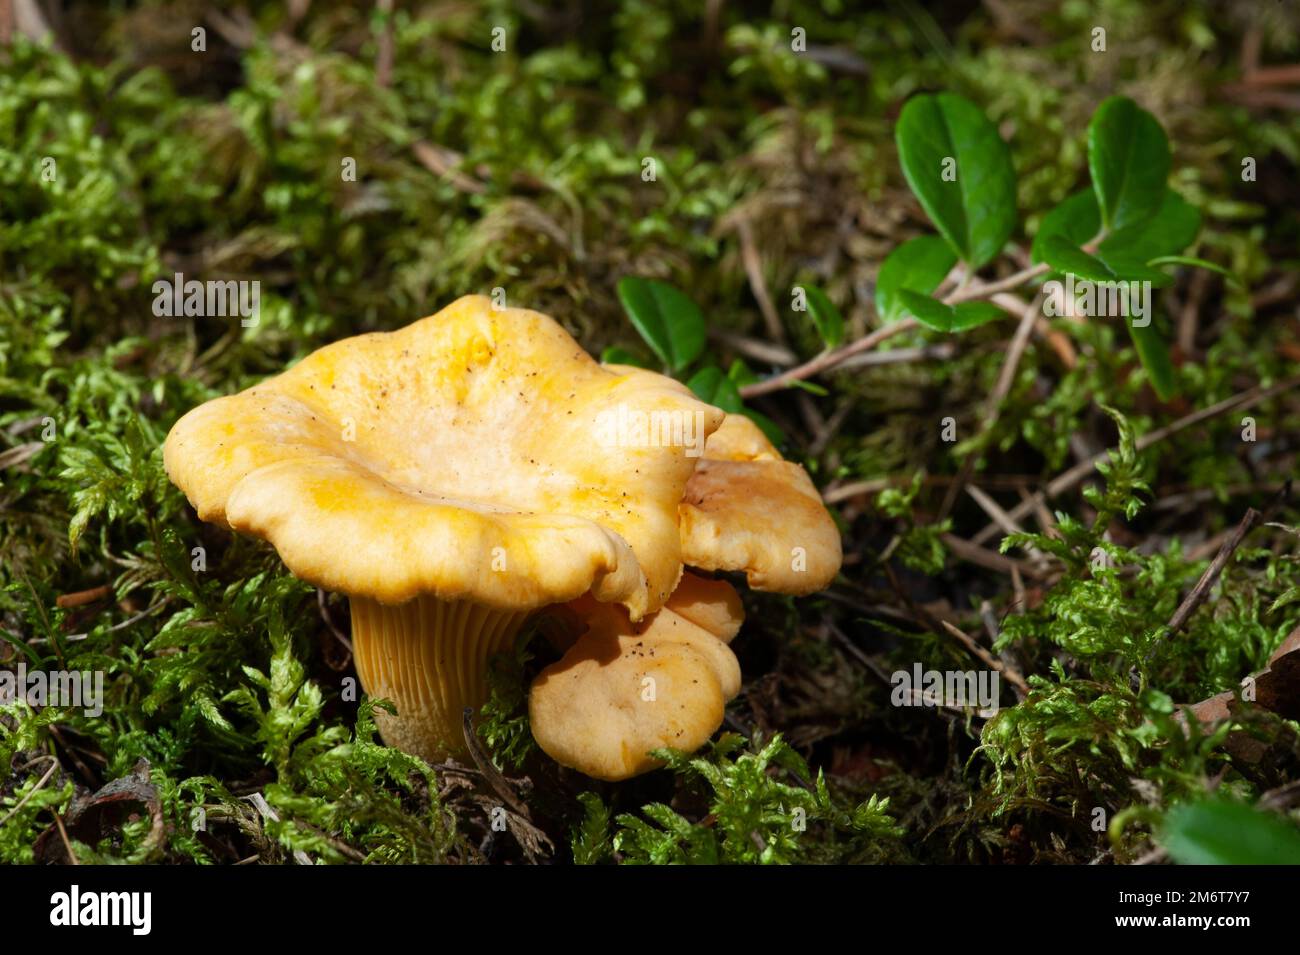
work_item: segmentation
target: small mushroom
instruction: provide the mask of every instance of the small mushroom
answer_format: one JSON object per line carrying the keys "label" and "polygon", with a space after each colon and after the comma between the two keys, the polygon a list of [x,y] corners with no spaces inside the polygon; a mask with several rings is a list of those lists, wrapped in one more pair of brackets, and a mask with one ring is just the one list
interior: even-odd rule
{"label": "small mushroom", "polygon": [[680,513],[683,560],[689,566],[712,571],[743,571],[751,589],[804,596],[827,587],[838,572],[843,558],[840,533],[803,467],[784,460],[755,424],[744,415],[728,414],[721,427],[706,440],[704,454],[688,482]]}
{"label": "small mushroom", "polygon": [[[637,626],[611,608],[601,608],[588,601],[572,602],[555,618],[582,632],[560,661],[540,673],[529,694],[533,737],[554,760],[598,779],[621,780],[656,767],[648,752],[665,746],[688,751],[700,747],[722,724],[726,703],[740,690],[739,667],[727,646],[744,620],[739,597],[729,584],[687,573],[661,612]],[[684,563],[705,570],[744,572],[754,589],[804,595],[826,587],[839,571],[842,553],[839,532],[803,468],[782,458],[750,418],[730,413],[707,440],[679,510]],[[606,367],[648,381],[663,379],[659,374],[623,366]]]}
{"label": "small mushroom", "polygon": [[[704,570],[744,572],[751,589],[803,596],[826,588],[838,573],[843,558],[840,533],[807,473],[800,465],[785,460],[753,421],[744,415],[727,413],[720,427],[709,435],[686,488],[679,515],[684,564]],[[613,363],[605,367],[647,381],[672,381],[654,372]]]}
{"label": "small mushroom", "polygon": [[529,701],[531,732],[541,748],[556,761],[594,778],[617,782],[657,767],[649,751],[666,746],[691,752],[707,741],[722,722],[726,703],[739,692],[741,675],[738,662],[727,645],[738,631],[744,616],[739,596],[729,584],[687,574],[662,610],[634,624],[622,608],[584,598],[569,604],[584,628],[563,658],[543,670],[532,685]]}
{"label": "small mushroom", "polygon": [[695,463],[685,447],[649,442],[600,443],[601,415],[617,407],[634,416],[661,413],[690,416],[707,436],[720,425],[723,413],[694,399],[680,385],[603,369],[552,319],[532,311],[495,307],[483,296],[468,296],[398,332],[365,334],[323,347],[287,371],[241,393],[204,403],[176,422],[164,446],[166,473],[188,496],[200,518],[270,542],[293,574],[317,586],[349,595],[357,671],[368,694],[394,701],[397,715],[376,714],[386,742],[432,762],[464,752],[461,711],[485,701],[487,658],[506,649],[533,610],[586,595],[631,622],[656,612],[671,595],[682,571],[677,509]]}

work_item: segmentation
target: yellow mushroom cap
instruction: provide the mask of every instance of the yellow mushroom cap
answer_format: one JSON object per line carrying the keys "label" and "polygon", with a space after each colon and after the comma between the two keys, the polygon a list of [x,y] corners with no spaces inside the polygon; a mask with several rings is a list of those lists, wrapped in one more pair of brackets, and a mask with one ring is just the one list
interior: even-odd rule
{"label": "yellow mushroom cap", "polygon": [[734,587],[722,580],[711,579],[687,572],[683,574],[678,586],[665,607],[726,643],[730,643],[738,633],[745,616],[742,601]]}
{"label": "yellow mushroom cap", "polygon": [[617,781],[648,771],[657,765],[648,752],[665,746],[691,752],[707,741],[722,723],[726,702],[739,692],[741,677],[738,662],[727,645],[744,620],[739,597],[728,584],[685,574],[681,585],[661,610],[637,624],[620,608],[586,598],[569,604],[585,628],[563,658],[542,671],[532,685],[529,700],[531,732],[543,750],[558,762],[594,778]]}
{"label": "yellow mushroom cap", "polygon": [[784,460],[749,417],[728,413],[723,424],[707,441],[705,451],[688,483],[679,513],[683,560],[689,566],[716,571],[743,571],[752,589],[798,595],[813,593],[830,585],[842,563],[842,546],[839,531],[803,467]]}
{"label": "yellow mushroom cap", "polygon": [[[687,485],[679,514],[683,563],[703,570],[745,572],[750,588],[802,596],[828,587],[843,562],[840,533],[804,468],[784,458],[748,416],[727,413],[720,427],[711,433]],[[609,369],[650,380],[667,380],[657,373],[620,365],[606,365]]]}
{"label": "yellow mushroom cap", "polygon": [[360,335],[319,349],[289,370],[241,393],[204,403],[179,420],[167,438],[163,456],[169,477],[184,491],[201,518],[270,541],[294,575],[327,589],[395,605],[423,595],[474,602],[504,611],[528,610],[586,594],[624,605],[634,620],[658,608],[671,593],[682,570],[676,510],[696,461],[685,447],[638,440],[609,428],[611,416],[677,415],[707,436],[720,425],[723,414],[672,385],[601,368],[555,321],[534,311],[494,307],[485,296],[465,296],[439,312],[395,332]]}

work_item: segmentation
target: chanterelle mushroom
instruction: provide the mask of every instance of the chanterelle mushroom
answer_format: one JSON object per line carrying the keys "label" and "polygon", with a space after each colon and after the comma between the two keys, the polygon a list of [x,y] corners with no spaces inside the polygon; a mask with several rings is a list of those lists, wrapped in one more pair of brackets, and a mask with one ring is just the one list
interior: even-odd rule
{"label": "chanterelle mushroom", "polygon": [[649,752],[662,746],[692,751],[707,741],[722,722],[725,705],[740,689],[740,668],[728,645],[744,618],[738,594],[725,582],[704,579],[688,573],[662,610],[634,624],[622,608],[584,598],[571,604],[584,629],[559,661],[544,669],[532,685],[529,702],[531,728],[536,742],[556,761],[598,779],[622,780],[654,768]]}
{"label": "chanterelle mushroom", "polygon": [[723,413],[694,399],[679,384],[603,369],[553,320],[532,311],[494,308],[484,296],[469,296],[399,331],[358,336],[323,347],[291,369],[242,393],[207,402],[178,420],[165,442],[165,469],[203,518],[273,543],[291,573],[318,586],[350,596],[357,670],[368,694],[393,700],[398,715],[376,714],[386,742],[431,761],[462,752],[461,709],[484,702],[486,660],[509,646],[527,614],[543,606],[590,594],[595,601],[620,604],[631,621],[656,611],[671,594],[681,573],[678,507],[696,460],[687,447],[632,430],[622,441],[600,440],[615,409],[623,421],[676,420],[701,438],[718,428]]}
{"label": "chanterelle mushroom", "polygon": [[[683,563],[703,570],[744,572],[752,589],[804,596],[827,587],[838,572],[843,558],[840,533],[806,471],[799,465],[785,460],[752,420],[741,414],[726,414],[721,426],[709,436],[687,487],[680,511]],[[654,372],[613,363],[605,367],[646,381],[672,381]]]}
{"label": "chanterelle mushroom", "polygon": [[[534,739],[555,760],[597,778],[617,781],[655,767],[647,752],[664,746],[691,751],[707,740],[723,722],[725,704],[739,691],[739,670],[727,646],[744,619],[737,593],[725,582],[708,580],[688,573],[660,613],[637,626],[613,609],[578,600],[566,608],[567,625],[582,633],[560,661],[542,672],[530,691],[530,713]],[[679,509],[684,563],[703,569],[744,572],[754,589],[805,595],[827,586],[839,570],[842,552],[838,530],[804,469],[782,457],[750,419],[728,413],[721,427],[710,435]],[[607,367],[646,381],[663,380],[659,374],[623,366]]]}
{"label": "chanterelle mushroom", "polygon": [[703,456],[688,483],[680,511],[683,562],[691,566],[712,571],[743,571],[752,589],[804,596],[827,587],[838,572],[843,558],[840,534],[803,467],[784,460],[755,424],[744,415],[728,414],[722,426],[708,438]]}

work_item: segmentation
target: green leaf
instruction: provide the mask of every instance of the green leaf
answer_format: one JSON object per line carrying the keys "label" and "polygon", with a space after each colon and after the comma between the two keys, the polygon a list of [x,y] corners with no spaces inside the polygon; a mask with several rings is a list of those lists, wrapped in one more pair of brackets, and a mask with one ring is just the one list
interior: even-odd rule
{"label": "green leaf", "polygon": [[[955,251],[972,269],[981,267],[998,254],[1010,236],[1016,221],[1016,180],[1009,149],[993,125],[977,106],[956,94],[943,94],[914,96],[903,108],[895,132],[901,167],[908,182],[927,214]],[[947,160],[955,160],[955,179],[947,182],[943,176]]]}
{"label": "green leaf", "polygon": [[687,385],[698,398],[729,413],[742,414],[750,418],[764,433],[773,444],[779,447],[786,440],[783,430],[770,419],[758,412],[744,406],[739,390],[742,379],[748,376],[748,380],[757,380],[742,363],[733,363],[730,372],[725,374],[716,366],[705,366],[688,380]]}
{"label": "green leaf", "polygon": [[782,428],[766,416],[746,406],[741,412],[755,423],[773,445],[779,448],[785,443],[786,435]]}
{"label": "green leaf", "polygon": [[947,243],[938,236],[926,235],[911,239],[894,249],[882,263],[876,281],[875,300],[877,311],[883,322],[893,322],[903,317],[905,309],[897,293],[904,288],[926,295],[932,293],[957,262],[958,258]]}
{"label": "green leaf", "polygon": [[627,275],[618,282],[617,293],[633,324],[642,337],[667,368],[674,372],[680,371],[696,359],[703,351],[706,339],[706,324],[701,310],[688,296],[667,283]]}
{"label": "green leaf", "polygon": [[826,347],[831,349],[836,348],[844,339],[844,320],[840,312],[822,290],[815,285],[802,285],[807,302],[808,311]]}
{"label": "green leaf", "polygon": [[1261,811],[1244,804],[1222,800],[1208,800],[1176,807],[1167,814],[1159,841],[1177,863],[1189,865],[1300,865],[1300,830],[1276,814]]}
{"label": "green leaf", "polygon": [[687,385],[700,400],[731,413],[740,413],[743,409],[743,403],[736,384],[719,367],[710,365],[703,368],[695,374],[687,381]]}
{"label": "green leaf", "polygon": [[1095,194],[1090,189],[1075,193],[1060,203],[1044,216],[1031,247],[1031,261],[1036,264],[1046,261],[1042,246],[1049,238],[1060,237],[1080,247],[1095,238],[1100,231],[1100,215]]}
{"label": "green leaf", "polygon": [[1108,98],[1099,106],[1090,123],[1088,133],[1089,166],[1101,213],[1102,225],[1109,231],[1118,230],[1154,216],[1164,199],[1171,160],[1168,140],[1158,120],[1130,99],[1116,96]]}
{"label": "green leaf", "polygon": [[600,360],[603,364],[615,364],[643,368],[647,367],[645,362],[628,350],[617,346],[610,346],[602,352]]}
{"label": "green leaf", "polygon": [[905,308],[922,324],[938,331],[949,332],[964,331],[1003,317],[1002,310],[988,302],[977,301],[965,302],[953,306],[904,288],[898,294]]}
{"label": "green leaf", "polygon": [[1155,327],[1153,322],[1141,327],[1135,326],[1131,321],[1126,323],[1140,360],[1150,379],[1153,387],[1160,399],[1167,401],[1177,393],[1176,375],[1170,356],[1169,344]]}
{"label": "green leaf", "polygon": [[1171,189],[1166,189],[1162,203],[1154,216],[1114,232],[1101,241],[1099,252],[1102,256],[1121,256],[1145,261],[1157,257],[1176,254],[1192,244],[1200,229],[1200,212]]}
{"label": "green leaf", "polygon": [[740,358],[735,358],[728,370],[727,375],[739,388],[746,385],[760,380],[759,376]]}
{"label": "green leaf", "polygon": [[1036,241],[1036,249],[1041,258],[1058,273],[1071,273],[1081,279],[1098,283],[1113,282],[1148,282],[1158,288],[1171,284],[1173,280],[1167,273],[1151,267],[1138,258],[1099,249],[1096,256],[1084,251],[1062,234],[1049,234]]}
{"label": "green leaf", "polygon": [[956,332],[968,330],[993,321],[1003,318],[1005,314],[1002,310],[988,302],[976,301],[959,303],[953,307],[954,317],[949,331]]}
{"label": "green leaf", "polygon": [[[1150,259],[1175,254],[1189,246],[1195,239],[1200,227],[1200,213],[1171,189],[1166,189],[1162,204],[1154,216],[1126,227],[1105,237],[1098,246],[1095,257],[1105,263],[1145,262]],[[1047,261],[1043,251],[1044,244],[1053,237],[1061,237],[1077,246],[1081,246],[1095,239],[1101,229],[1097,197],[1092,191],[1081,191],[1069,197],[1044,216],[1031,248],[1031,259],[1035,264]]]}
{"label": "green leaf", "polygon": [[1159,269],[1150,267],[1142,259],[1113,254],[1114,252],[1098,250],[1098,257],[1121,281],[1132,282],[1148,282],[1156,288],[1163,288],[1173,283],[1173,276]]}
{"label": "green leaf", "polygon": [[1108,282],[1115,281],[1119,278],[1104,262],[1082,250],[1072,241],[1063,235],[1053,234],[1042,238],[1041,242],[1036,241],[1035,245],[1043,260],[1055,270],[1062,273],[1072,273],[1081,278],[1096,282]]}

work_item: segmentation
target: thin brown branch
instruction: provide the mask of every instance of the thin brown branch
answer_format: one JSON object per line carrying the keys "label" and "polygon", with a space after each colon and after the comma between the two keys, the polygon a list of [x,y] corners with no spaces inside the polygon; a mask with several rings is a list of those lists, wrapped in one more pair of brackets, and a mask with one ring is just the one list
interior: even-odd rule
{"label": "thin brown branch", "polygon": [[909,363],[917,361],[948,360],[954,357],[956,353],[955,345],[951,342],[942,342],[919,347],[899,348],[856,355],[844,360],[841,364],[843,369],[874,367],[893,364]]}
{"label": "thin brown branch", "polygon": [[[838,503],[851,498],[874,494],[891,487],[900,487],[910,485],[912,476],[896,475],[896,476],[867,479],[829,487],[823,494],[823,501],[827,504]],[[1016,490],[1024,487],[1030,477],[1011,475],[990,475],[981,478],[981,486],[1009,490]],[[920,480],[923,487],[947,487],[953,480],[952,476],[940,475],[926,475]]]}
{"label": "thin brown branch", "polygon": [[1188,620],[1204,602],[1232,556],[1249,533],[1261,522],[1269,520],[1289,497],[1291,485],[1289,481],[1262,512],[1250,507],[1231,535],[1224,541],[1215,557],[1192,589],[1180,604],[1159,637],[1148,650],[1145,659],[1149,662],[1162,641],[1174,635],[1182,629]]}
{"label": "thin brown branch", "polygon": [[56,606],[62,609],[67,609],[79,607],[105,599],[112,594],[112,587],[106,584],[85,590],[61,595],[56,598]]}
{"label": "thin brown branch", "polygon": [[37,441],[22,444],[0,453],[0,470],[23,464],[48,447],[46,443]]}
{"label": "thin brown branch", "polygon": [[70,865],[79,866],[80,862],[74,851],[61,815],[56,810],[53,814],[60,838],[67,853]]}
{"label": "thin brown branch", "polygon": [[1043,572],[1025,563],[997,552],[992,551],[950,533],[941,534],[941,542],[959,559],[1001,573],[1010,573],[1017,569],[1021,574],[1032,579],[1041,580],[1046,576]]}
{"label": "thin brown branch", "polygon": [[451,150],[423,141],[417,141],[412,144],[412,149],[418,161],[432,172],[446,179],[460,191],[473,194],[483,194],[488,190],[484,183],[465,174],[457,168],[464,158]]}
{"label": "thin brown branch", "polygon": [[793,382],[811,378],[842,363],[847,358],[873,349],[883,342],[897,335],[921,327],[914,318],[907,318],[882,327],[855,341],[836,350],[825,352],[809,361],[772,378],[746,385],[739,390],[743,398],[749,399],[784,389]]}
{"label": "thin brown branch", "polygon": [[1050,268],[1045,264],[1039,264],[1019,271],[1002,279],[987,283],[971,283],[963,288],[959,287],[943,299],[945,304],[953,305],[978,299],[989,299],[998,294],[1011,292],[1035,278],[1048,272]]}
{"label": "thin brown branch", "polygon": [[1,829],[10,819],[18,813],[21,809],[48,781],[59,766],[58,761],[52,756],[47,756],[51,763],[50,767],[33,788],[26,793],[0,820]]}
{"label": "thin brown branch", "polygon": [[1289,64],[1285,65],[1253,69],[1247,72],[1240,85],[1253,86],[1286,86],[1300,84],[1300,64]]}
{"label": "thin brown branch", "polygon": [[[987,401],[984,422],[981,428],[981,433],[987,433],[993,428],[999,417],[1001,404],[1011,389],[1019,364],[1026,348],[1040,310],[1040,299],[1037,295],[1032,302],[1027,304],[1017,298],[1006,293],[998,293],[991,296],[993,303],[1010,312],[1019,312],[1020,321],[1014,334],[994,390]],[[976,453],[970,453],[964,461],[957,480],[949,487],[939,509],[937,520],[942,521],[950,512],[962,490],[973,476],[977,457]]]}
{"label": "thin brown branch", "polygon": [[348,638],[338,627],[333,620],[328,607],[327,596],[323,589],[317,587],[317,598],[319,614],[333,636],[346,650],[350,657],[354,655],[352,643]]}
{"label": "thin brown branch", "polygon": [[1029,687],[1023,676],[996,658],[966,633],[946,620],[940,620],[941,624],[948,633],[956,638],[973,654],[983,662],[991,669],[1003,675],[1016,689],[1022,698],[1029,693]]}
{"label": "thin brown branch", "polygon": [[741,217],[735,222],[741,249],[742,260],[751,290],[758,304],[768,330],[769,337],[775,342],[785,342],[785,331],[767,288],[763,274],[761,257],[756,244],[750,222],[747,218]]}
{"label": "thin brown branch", "polygon": [[1011,390],[1021,360],[1041,309],[1041,299],[1037,296],[1028,304],[1008,295],[995,296],[994,302],[1002,306],[1021,309],[1020,322],[1012,339],[994,390],[989,396],[986,407],[986,431],[996,422],[1001,405]]}
{"label": "thin brown branch", "polygon": [[1186,357],[1195,354],[1199,319],[1205,297],[1209,288],[1209,272],[1199,269],[1194,271],[1189,287],[1187,299],[1179,314],[1176,339],[1179,349]]}
{"label": "thin brown branch", "polygon": [[[1300,386],[1300,376],[1295,376],[1267,388],[1256,387],[1189,414],[1166,426],[1141,436],[1134,444],[1139,453],[1182,431],[1229,411],[1248,408]],[[1110,452],[1105,450],[1089,458],[1056,477],[1043,488],[1007,513],[1012,520],[1021,520],[1038,505],[1075,487],[1089,477],[1101,462],[1108,460]],[[984,544],[998,533],[998,524],[990,523],[971,539],[974,544]]]}
{"label": "thin brown branch", "polygon": [[[870,350],[894,335],[920,327],[915,318],[906,318],[876,330],[838,349],[826,352],[797,367],[786,371],[775,377],[748,385],[741,389],[742,398],[752,398],[783,389],[793,382],[810,378],[841,364],[851,357]],[[941,300],[946,304],[952,305],[979,299],[986,299],[1018,316],[1026,306],[1020,300],[1005,294],[1048,271],[1048,266],[1040,263],[993,282],[961,282]],[[745,253],[748,222],[742,218],[737,225],[747,272],[761,308],[766,295],[759,270],[756,283],[753,267],[757,253],[752,258]],[[773,309],[770,316],[764,307],[764,314],[775,338],[783,337],[783,331]]]}
{"label": "thin brown branch", "polygon": [[708,333],[710,338],[720,342],[745,356],[771,365],[786,366],[793,364],[798,358],[789,348],[758,339],[745,336],[720,328],[710,328]]}
{"label": "thin brown branch", "polygon": [[531,822],[531,814],[526,804],[522,802],[512,789],[509,783],[492,762],[484,751],[476,733],[473,720],[475,712],[467,706],[463,713],[463,732],[467,747],[476,766],[495,792],[505,801],[516,814]]}

